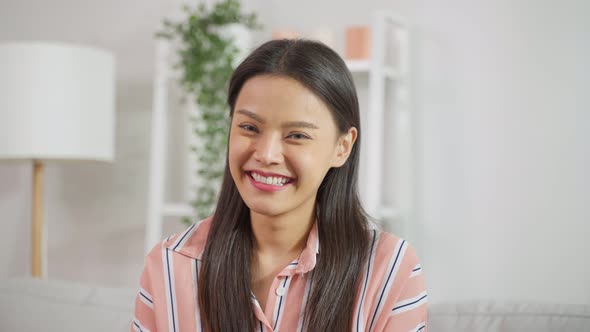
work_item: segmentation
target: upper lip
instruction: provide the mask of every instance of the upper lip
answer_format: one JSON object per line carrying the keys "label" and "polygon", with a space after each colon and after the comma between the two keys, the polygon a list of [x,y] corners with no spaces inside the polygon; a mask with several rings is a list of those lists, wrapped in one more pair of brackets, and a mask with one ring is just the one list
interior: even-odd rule
{"label": "upper lip", "polygon": [[259,170],[250,170],[246,172],[255,173],[256,173],[262,176],[267,177],[280,177],[290,179],[292,179],[293,178],[285,175],[274,173],[261,171]]}

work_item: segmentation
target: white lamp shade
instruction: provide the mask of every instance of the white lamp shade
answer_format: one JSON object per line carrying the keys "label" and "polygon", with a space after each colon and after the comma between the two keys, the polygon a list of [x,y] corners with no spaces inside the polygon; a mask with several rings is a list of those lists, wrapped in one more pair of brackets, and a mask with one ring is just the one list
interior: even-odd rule
{"label": "white lamp shade", "polygon": [[89,160],[112,161],[114,152],[114,120],[115,100],[114,57],[108,52],[93,48],[41,42],[18,42],[16,43],[0,43],[0,159],[73,160]]}

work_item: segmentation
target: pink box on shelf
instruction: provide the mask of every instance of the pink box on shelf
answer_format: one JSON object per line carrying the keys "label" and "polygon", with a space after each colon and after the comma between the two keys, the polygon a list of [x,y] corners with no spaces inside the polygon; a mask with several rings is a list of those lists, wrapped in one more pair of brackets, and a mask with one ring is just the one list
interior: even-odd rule
{"label": "pink box on shelf", "polygon": [[346,28],[346,39],[345,56],[347,59],[360,60],[365,60],[369,59],[370,54],[371,42],[371,32],[369,26],[351,26]]}
{"label": "pink box on shelf", "polygon": [[284,39],[295,39],[299,38],[299,34],[297,31],[288,29],[276,29],[272,31],[272,38],[273,40]]}

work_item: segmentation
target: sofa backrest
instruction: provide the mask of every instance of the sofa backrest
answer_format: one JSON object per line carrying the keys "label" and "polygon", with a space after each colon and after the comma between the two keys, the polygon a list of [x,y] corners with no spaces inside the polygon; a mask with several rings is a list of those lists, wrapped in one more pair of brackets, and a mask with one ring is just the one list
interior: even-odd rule
{"label": "sofa backrest", "polygon": [[590,306],[580,305],[547,304],[529,303],[504,303],[484,301],[478,302],[429,304],[428,324],[430,332],[470,332],[474,331],[491,332],[519,332],[526,331],[545,332],[568,331],[585,331],[590,332]]}

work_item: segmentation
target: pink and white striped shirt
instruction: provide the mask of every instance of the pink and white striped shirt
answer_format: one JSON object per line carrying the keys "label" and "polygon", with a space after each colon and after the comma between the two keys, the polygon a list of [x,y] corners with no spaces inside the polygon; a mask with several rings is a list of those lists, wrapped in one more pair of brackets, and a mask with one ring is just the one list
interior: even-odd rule
{"label": "pink and white striped shirt", "polygon": [[[134,319],[130,331],[174,332],[203,331],[198,304],[197,283],[201,261],[212,219],[208,218],[192,226],[182,233],[170,237],[152,249],[146,258],[144,269],[140,279],[140,289],[136,298]],[[415,251],[406,241],[391,234],[375,230],[371,232],[371,250],[367,262],[361,271],[362,278],[357,291],[353,315],[353,332],[394,331],[426,331],[427,297],[422,270]],[[309,234],[306,247],[297,259],[284,268],[275,278],[269,292],[266,308],[261,308],[257,300],[253,298],[255,314],[259,321],[258,332],[280,331],[291,332],[302,331],[303,315],[319,248],[318,229],[314,226]]]}

